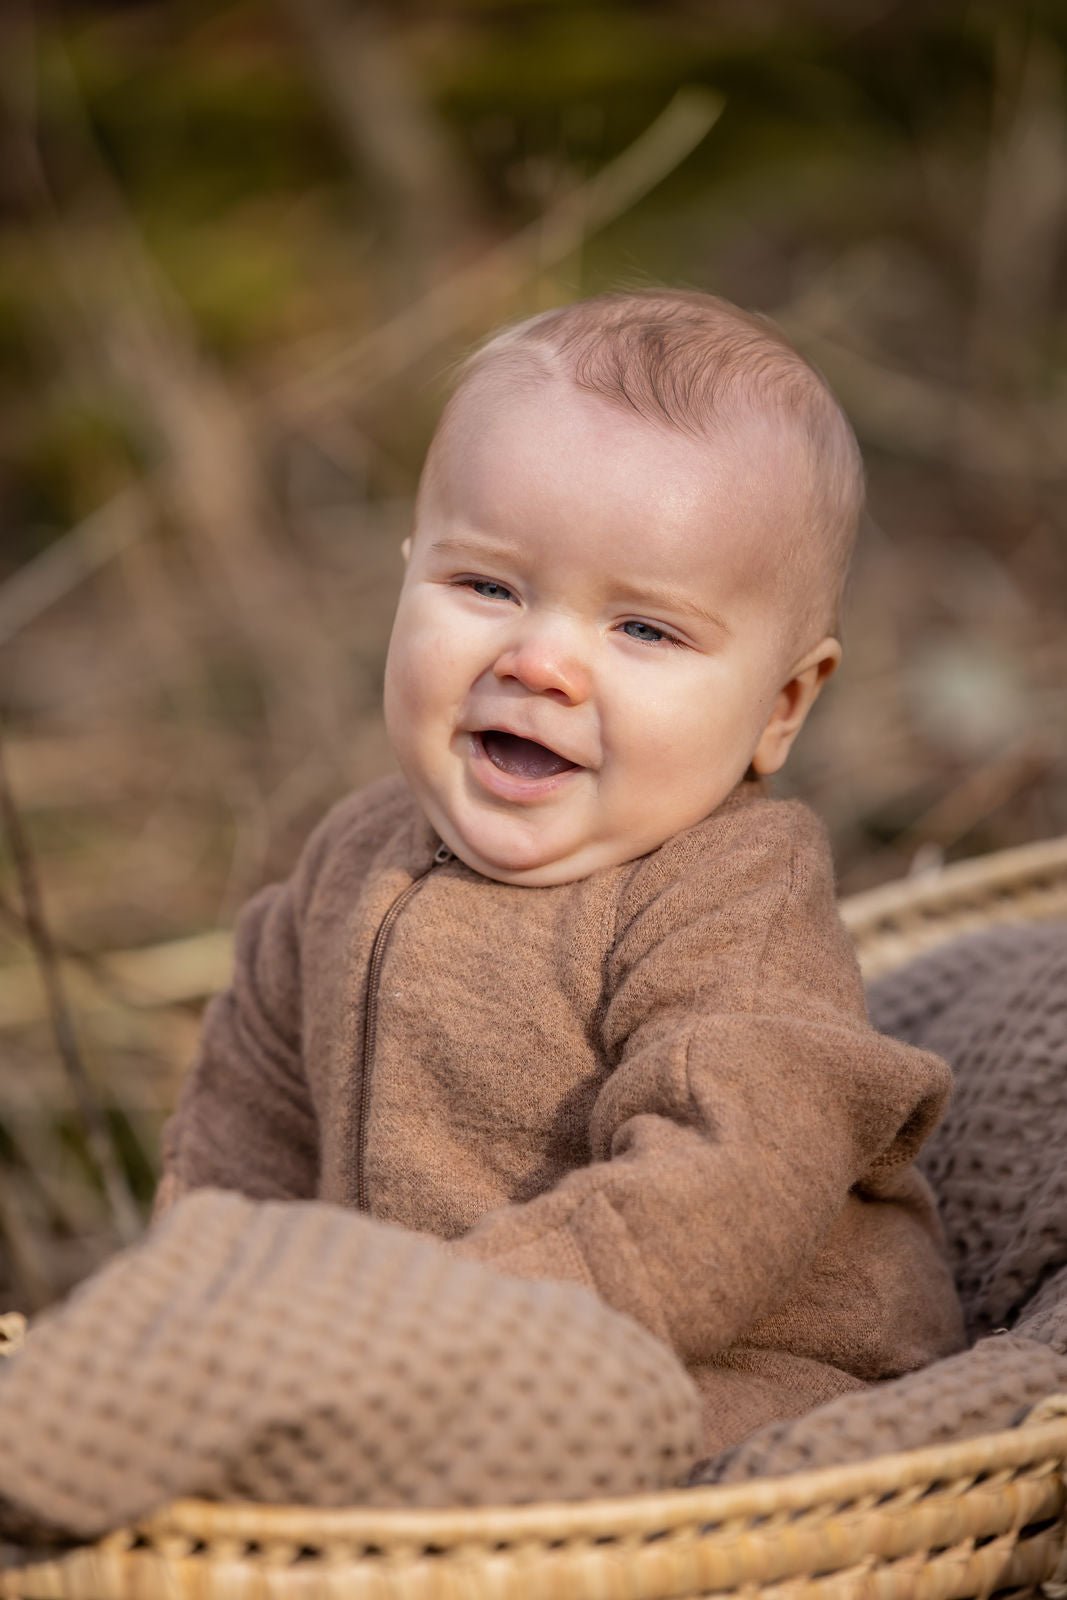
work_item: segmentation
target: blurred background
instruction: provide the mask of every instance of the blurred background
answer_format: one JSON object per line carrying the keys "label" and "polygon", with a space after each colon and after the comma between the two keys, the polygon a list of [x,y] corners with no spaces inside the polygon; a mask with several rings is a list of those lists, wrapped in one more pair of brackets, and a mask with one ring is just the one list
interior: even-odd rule
{"label": "blurred background", "polygon": [[[664,281],[711,290],[773,315],[834,384],[855,422],[870,472],[870,512],[848,606],[845,663],[792,758],[786,786],[821,810],[833,832],[842,892],[1067,830],[1067,541],[1063,504],[1067,464],[1067,5],[874,0],[296,0],[115,0],[47,5],[6,0],[0,19],[0,428],[0,710],[6,782],[0,855],[0,1305],[30,1311],[52,1300],[140,1225],[152,1188],[159,1126],[194,1049],[202,997],[225,980],[231,919],[252,889],[287,870],[307,830],[336,796],[390,767],[379,710],[383,660],[418,466],[454,362],[494,324],[607,287]],[[55,949],[42,981],[28,924]]]}

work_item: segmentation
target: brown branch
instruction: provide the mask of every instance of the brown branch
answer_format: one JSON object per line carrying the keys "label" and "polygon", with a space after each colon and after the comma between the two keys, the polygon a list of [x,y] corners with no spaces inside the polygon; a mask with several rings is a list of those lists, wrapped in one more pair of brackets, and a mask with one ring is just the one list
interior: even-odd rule
{"label": "brown branch", "polygon": [[[55,1288],[39,1260],[32,1229],[27,1222],[18,1189],[8,1169],[0,1167],[0,1241],[6,1244],[11,1285],[17,1299],[31,1312],[42,1310],[55,1296]],[[0,1354],[14,1353],[0,1345]]]}
{"label": "brown branch", "polygon": [[307,64],[355,172],[374,186],[378,211],[396,245],[388,276],[399,281],[396,290],[425,285],[438,275],[442,264],[468,246],[476,232],[477,203],[466,170],[453,151],[448,133],[421,87],[385,7],[362,0],[356,7],[339,0],[282,0],[292,26],[304,45]]}
{"label": "brown branch", "polygon": [[45,992],[56,1046],[70,1082],[84,1127],[88,1150],[100,1176],[117,1233],[124,1244],[133,1241],[141,1231],[141,1219],[102,1110],[96,1098],[81,1055],[64,992],[57,951],[45,915],[33,854],[16,803],[5,764],[3,738],[0,734],[0,814],[16,870],[26,930],[31,940]]}

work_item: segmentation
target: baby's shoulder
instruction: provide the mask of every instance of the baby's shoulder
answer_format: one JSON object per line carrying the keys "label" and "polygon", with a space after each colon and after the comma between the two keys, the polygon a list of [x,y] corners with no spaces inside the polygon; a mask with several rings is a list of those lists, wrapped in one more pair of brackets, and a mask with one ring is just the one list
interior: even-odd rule
{"label": "baby's shoulder", "polygon": [[690,831],[707,853],[748,850],[770,859],[788,859],[798,853],[830,854],[826,828],[815,812],[803,801],[773,797],[758,784],[745,782],[714,812]]}
{"label": "baby's shoulder", "polygon": [[792,990],[801,971],[812,989],[853,1011],[858,1003],[858,973],[850,942],[838,914],[832,857],[826,828],[810,808],[798,801],[774,799],[747,786],[699,824],[672,838],[637,865],[622,895],[613,950],[619,972],[631,970],[661,947],[673,962],[683,954],[726,984],[736,971],[738,992],[747,992],[750,1002],[774,989]]}
{"label": "baby's shoulder", "polygon": [[796,880],[826,879],[832,889],[834,867],[826,828],[810,807],[797,800],[772,798],[754,784],[745,783],[708,817],[666,841],[658,850],[634,864],[627,887],[630,894],[642,898],[661,893],[674,883],[699,899],[719,901],[736,894],[780,884],[783,890]]}
{"label": "baby's shoulder", "polygon": [[404,780],[392,774],[344,796],[333,805],[307,838],[293,877],[306,898],[324,881],[363,872],[381,855],[404,857],[415,854],[415,836],[420,830],[420,814]]}

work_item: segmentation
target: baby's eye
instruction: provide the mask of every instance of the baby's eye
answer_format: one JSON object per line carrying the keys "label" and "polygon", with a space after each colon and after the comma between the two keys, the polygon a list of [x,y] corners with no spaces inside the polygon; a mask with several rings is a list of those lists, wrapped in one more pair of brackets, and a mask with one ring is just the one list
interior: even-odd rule
{"label": "baby's eye", "polygon": [[486,598],[497,600],[509,600],[514,599],[512,592],[504,585],[493,580],[477,578],[464,579],[465,584],[478,594]]}
{"label": "baby's eye", "polygon": [[630,637],[644,643],[657,644],[661,642],[674,643],[673,637],[665,632],[644,621],[633,619],[622,624],[622,630]]}

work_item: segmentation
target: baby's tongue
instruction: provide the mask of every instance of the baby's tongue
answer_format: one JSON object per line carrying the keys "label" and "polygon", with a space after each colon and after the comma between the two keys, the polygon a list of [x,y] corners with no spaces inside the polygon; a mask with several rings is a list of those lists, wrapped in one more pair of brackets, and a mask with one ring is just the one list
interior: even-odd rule
{"label": "baby's tongue", "polygon": [[537,742],[504,732],[490,729],[482,732],[481,739],[488,758],[500,769],[512,775],[534,778],[552,776],[576,765]]}

